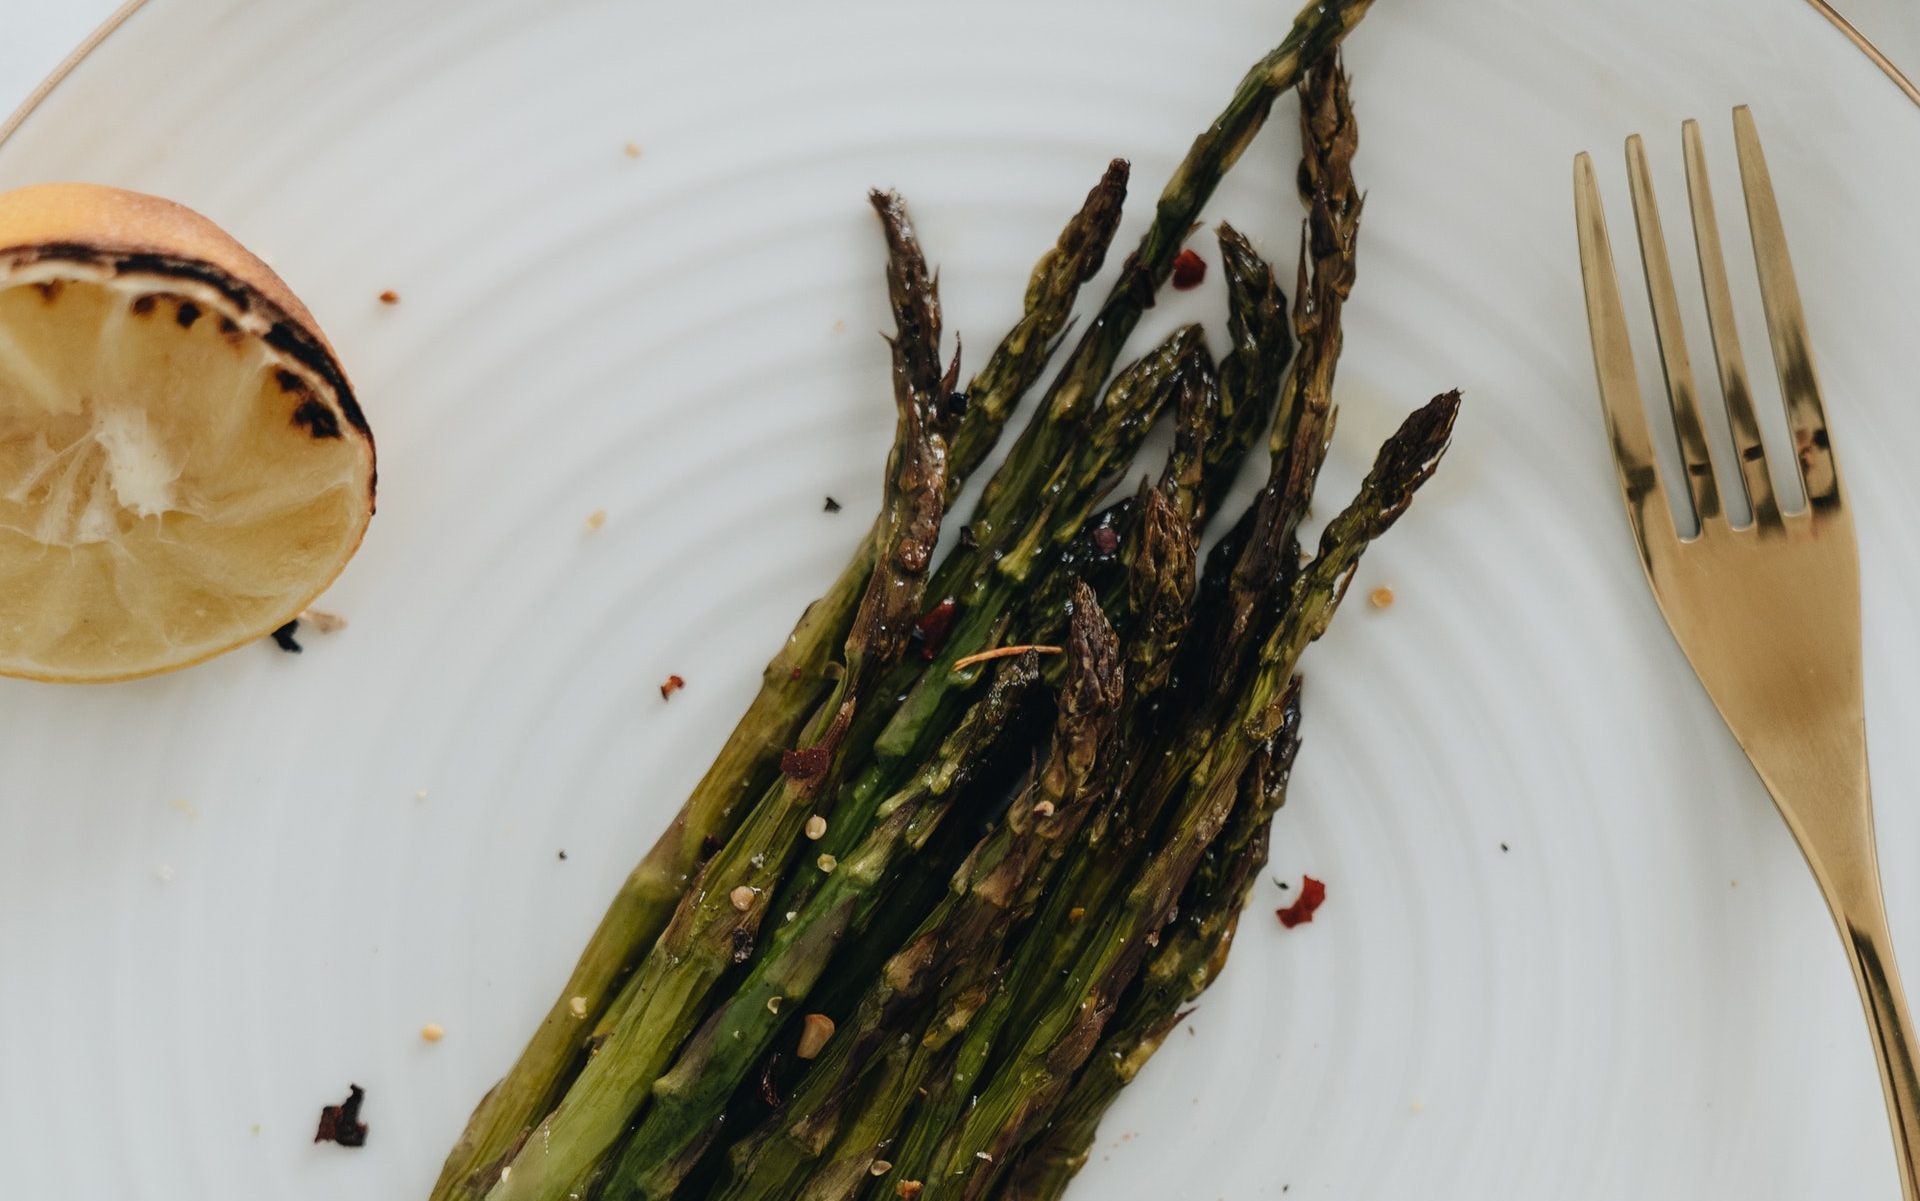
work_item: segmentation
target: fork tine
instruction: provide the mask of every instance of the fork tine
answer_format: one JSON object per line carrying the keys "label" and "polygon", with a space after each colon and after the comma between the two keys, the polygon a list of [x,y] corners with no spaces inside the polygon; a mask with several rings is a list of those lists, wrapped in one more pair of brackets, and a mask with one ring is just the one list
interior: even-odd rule
{"label": "fork tine", "polygon": [[1793,448],[1811,511],[1839,503],[1839,483],[1804,319],[1777,203],[1751,111],[1744,105],[1733,110],[1737,150],[1768,331],[1786,410]]}
{"label": "fork tine", "polygon": [[1637,133],[1626,140],[1626,154],[1632,201],[1657,343],[1668,392],[1673,423],[1693,507],[1703,529],[1722,517],[1720,500],[1698,404],[1674,283],[1642,138]]}
{"label": "fork tine", "polygon": [[1710,187],[1699,122],[1690,119],[1683,124],[1683,139],[1692,222],[1712,344],[1716,357],[1721,390],[1745,490],[1757,526],[1777,527],[1781,519],[1734,322],[1731,294]]}
{"label": "fork tine", "polygon": [[1665,543],[1678,537],[1656,469],[1603,212],[1591,157],[1582,151],[1575,159],[1574,182],[1576,218],[1585,296],[1598,385],[1623,498],[1642,559],[1651,571],[1650,539]]}

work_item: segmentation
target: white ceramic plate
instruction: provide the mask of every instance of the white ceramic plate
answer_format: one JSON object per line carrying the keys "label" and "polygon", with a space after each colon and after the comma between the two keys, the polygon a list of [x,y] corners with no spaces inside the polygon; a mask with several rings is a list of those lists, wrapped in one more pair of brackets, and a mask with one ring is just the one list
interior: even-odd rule
{"label": "white ceramic plate", "polygon": [[[96,689],[0,686],[0,1195],[74,1199],[419,1198],[481,1090],[511,1061],[630,862],[652,840],[752,692],[758,667],[866,524],[890,425],[871,184],[901,187],[943,272],[951,326],[984,348],[1009,321],[1027,267],[1112,153],[1136,163],[1128,242],[1173,162],[1291,15],[1271,0],[1222,0],[1185,14],[1142,0],[732,7],[512,0],[153,0],[96,50],[0,150],[0,184],[81,177],[180,197],[261,251],[312,305],[355,376],[382,448],[381,510],[364,549],[325,603],[352,623],[295,658],[260,645],[172,678]],[[1853,496],[1865,566],[1869,704],[1890,906],[1907,963],[1920,972],[1920,681],[1912,597],[1920,593],[1920,226],[1920,115],[1798,0],[1383,0],[1350,43],[1370,205],[1339,390],[1344,415],[1323,495],[1339,496],[1402,410],[1456,383],[1469,397],[1454,451],[1410,518],[1368,558],[1359,585],[1396,588],[1390,611],[1355,604],[1309,660],[1307,744],[1272,874],[1325,878],[1331,896],[1314,925],[1282,932],[1264,882],[1225,978],[1112,1114],[1078,1195],[1123,1198],[1893,1198],[1896,1188],[1877,1083],[1847,970],[1798,853],[1668,639],[1636,568],[1602,441],[1579,295],[1569,196],[1572,153],[1596,150],[1624,248],[1622,136],[1644,131],[1670,208],[1680,195],[1679,121],[1701,116],[1731,197],[1730,105],[1752,102],[1771,155]],[[1289,100],[1212,206],[1290,265],[1299,211],[1289,183],[1298,145]],[[353,1080],[369,1089],[364,1150],[310,1144],[316,1114]],[[1144,333],[1220,313],[1218,281],[1160,305]]]}

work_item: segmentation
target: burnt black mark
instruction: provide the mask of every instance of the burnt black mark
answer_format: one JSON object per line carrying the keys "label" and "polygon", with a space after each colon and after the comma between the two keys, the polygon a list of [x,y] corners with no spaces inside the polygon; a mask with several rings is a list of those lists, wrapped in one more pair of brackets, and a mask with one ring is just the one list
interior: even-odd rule
{"label": "burnt black mark", "polygon": [[356,1084],[350,1084],[348,1097],[340,1104],[323,1107],[314,1139],[315,1143],[330,1141],[344,1147],[360,1147],[366,1142],[368,1125],[358,1119],[365,1094],[363,1089]]}
{"label": "burnt black mark", "polygon": [[[174,278],[195,280],[216,290],[243,312],[258,311],[271,322],[263,338],[270,346],[292,358],[325,382],[346,422],[371,441],[372,434],[351,387],[318,335],[291,321],[277,303],[203,262],[141,252],[116,255],[102,252],[96,247],[70,242],[50,242],[11,253],[15,262],[64,261],[110,266],[122,270],[147,271]],[[219,331],[236,343],[241,337],[237,325],[223,316]]]}
{"label": "burnt black mark", "polygon": [[306,384],[298,374],[285,369],[278,369],[275,373],[275,380],[283,393],[294,394],[305,394],[309,392]]}
{"label": "burnt black mark", "polygon": [[136,297],[131,303],[130,308],[132,313],[138,316],[146,316],[151,314],[157,306],[157,297],[151,294],[146,294]]}
{"label": "burnt black mark", "polygon": [[739,964],[746,962],[752,955],[754,941],[752,933],[741,927],[734,927],[730,935],[732,963]]}
{"label": "burnt black mark", "polygon": [[191,329],[203,312],[198,305],[192,301],[183,299],[179,304],[175,316],[176,322],[184,329]]}
{"label": "burnt black mark", "polygon": [[43,301],[49,304],[55,303],[64,290],[65,280],[54,280],[37,282],[32,285]]}
{"label": "burnt black mark", "polygon": [[304,427],[314,439],[338,439],[342,436],[337,416],[322,401],[310,395],[293,411],[292,420],[294,424]]}

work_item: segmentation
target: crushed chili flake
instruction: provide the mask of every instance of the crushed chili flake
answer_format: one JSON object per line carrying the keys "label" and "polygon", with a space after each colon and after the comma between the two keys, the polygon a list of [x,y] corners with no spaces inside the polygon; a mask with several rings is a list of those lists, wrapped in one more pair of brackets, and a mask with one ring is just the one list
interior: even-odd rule
{"label": "crushed chili flake", "polygon": [[350,1084],[348,1097],[340,1104],[323,1107],[314,1139],[316,1143],[330,1141],[344,1147],[358,1147],[364,1145],[368,1130],[367,1124],[359,1120],[359,1113],[364,1097],[364,1090],[356,1084]]}
{"label": "crushed chili flake", "polygon": [[912,1201],[919,1196],[923,1189],[922,1181],[915,1180],[903,1180],[897,1183],[895,1190],[896,1196],[905,1201]]}
{"label": "crushed chili flake", "polygon": [[803,669],[797,665],[790,669],[789,679],[793,681],[797,681],[801,679],[803,675]]}
{"label": "crushed chili flake", "polygon": [[1196,287],[1204,280],[1207,269],[1207,262],[1192,249],[1184,249],[1176,256],[1172,265],[1171,284],[1177,290],[1189,290]]}
{"label": "crushed chili flake", "polygon": [[675,692],[685,687],[685,680],[679,674],[671,674],[660,686],[659,690],[663,700],[668,699]]}
{"label": "crushed chili flake", "polygon": [[784,750],[781,755],[780,770],[786,776],[803,781],[814,780],[825,774],[830,762],[830,749],[823,745]]}
{"label": "crushed chili flake", "polygon": [[298,654],[304,650],[296,638],[300,623],[298,617],[273,630],[271,638],[281,650],[289,653]]}
{"label": "crushed chili flake", "polygon": [[1371,590],[1369,594],[1369,601],[1372,606],[1379,609],[1389,608],[1394,602],[1396,596],[1390,587],[1380,586]]}
{"label": "crushed chili flake", "polygon": [[378,298],[381,303],[387,305],[397,305],[400,300],[399,294],[394,289],[387,289],[378,294]]}
{"label": "crushed chili flake", "polygon": [[1310,876],[1303,876],[1303,885],[1299,896],[1292,904],[1275,911],[1283,927],[1290,929],[1298,925],[1312,921],[1315,913],[1327,897],[1324,883]]}
{"label": "crushed chili flake", "polygon": [[1100,525],[1091,532],[1091,542],[1096,552],[1103,556],[1111,556],[1118,550],[1120,541],[1118,532],[1109,525]]}
{"label": "crushed chili flake", "polygon": [[910,637],[923,660],[930,662],[938,655],[951,631],[957,612],[957,603],[952,597],[945,598],[917,619],[912,629]]}
{"label": "crushed chili flake", "polygon": [[843,506],[832,496],[829,495],[825,497],[823,509],[827,513],[837,513],[841,511]]}

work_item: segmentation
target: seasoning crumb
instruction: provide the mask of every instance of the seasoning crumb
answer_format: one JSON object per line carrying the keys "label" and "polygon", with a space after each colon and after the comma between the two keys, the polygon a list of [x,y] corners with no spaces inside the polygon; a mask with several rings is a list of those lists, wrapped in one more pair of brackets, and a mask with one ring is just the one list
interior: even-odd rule
{"label": "seasoning crumb", "polygon": [[897,1183],[895,1190],[896,1196],[903,1201],[912,1201],[919,1196],[923,1188],[922,1182],[915,1180],[903,1180]]}
{"label": "seasoning crumb", "polygon": [[422,1039],[429,1043],[438,1043],[444,1038],[445,1030],[439,1023],[429,1022],[422,1027],[420,1033]]}
{"label": "seasoning crumb", "polygon": [[1078,922],[1084,918],[1086,911],[1084,907],[1080,906],[1073,906],[1068,913],[1068,920],[1072,922]]}
{"label": "seasoning crumb", "polygon": [[770,996],[766,1003],[766,1008],[770,1014],[778,1014],[779,1010],[784,998],[779,996]]}
{"label": "seasoning crumb", "polygon": [[155,873],[159,882],[163,884],[171,884],[175,878],[175,871],[171,865],[163,863],[156,866]]}
{"label": "seasoning crumb", "polygon": [[876,1159],[869,1165],[869,1173],[874,1177],[882,1176],[892,1169],[892,1162],[882,1159]]}
{"label": "seasoning crumb", "polygon": [[756,890],[749,885],[742,884],[732,889],[729,894],[730,902],[737,911],[745,912],[751,908],[756,895]]}
{"label": "seasoning crumb", "polygon": [[635,141],[627,141],[623,147],[623,152],[625,156],[631,159],[640,159],[642,152],[641,148]]}
{"label": "seasoning crumb", "polygon": [[333,634],[345,628],[348,624],[345,618],[332,612],[316,609],[306,609],[301,612],[298,619],[311,624],[317,632],[323,635]]}
{"label": "seasoning crumb", "polygon": [[1052,816],[1055,812],[1055,804],[1050,800],[1043,800],[1032,806],[1032,813],[1036,816],[1044,818]]}
{"label": "seasoning crumb", "polygon": [[607,511],[603,508],[594,510],[584,521],[584,528],[589,532],[595,532],[604,527],[607,519]]}
{"label": "seasoning crumb", "polygon": [[1410,1105],[1410,1111],[1412,1115],[1417,1116],[1421,1115],[1424,1111],[1424,1105],[1418,1100],[1413,1100]]}
{"label": "seasoning crumb", "polygon": [[985,1151],[976,1151],[974,1156],[978,1159],[989,1163],[993,1162],[993,1156],[989,1153]]}
{"label": "seasoning crumb", "polygon": [[1283,927],[1290,929],[1313,920],[1314,914],[1327,897],[1324,883],[1310,876],[1303,876],[1303,883],[1300,895],[1291,905],[1275,911]]}
{"label": "seasoning crumb", "polygon": [[397,305],[400,301],[400,297],[396,290],[390,289],[386,289],[379,293],[378,299],[382,304],[390,306]]}
{"label": "seasoning crumb", "polygon": [[175,798],[169,802],[169,806],[191,820],[196,820],[200,817],[200,813],[196,806],[189,800],[185,798]]}
{"label": "seasoning crumb", "polygon": [[423,801],[427,799],[429,795],[428,789],[423,788],[415,790],[415,799],[418,801]]}
{"label": "seasoning crumb", "polygon": [[1385,609],[1391,607],[1395,600],[1395,594],[1390,587],[1380,586],[1371,590],[1368,595],[1369,602],[1375,609]]}
{"label": "seasoning crumb", "polygon": [[1175,289],[1183,291],[1190,290],[1202,283],[1206,275],[1208,264],[1198,253],[1189,248],[1181,250],[1173,261],[1170,282]]}
{"label": "seasoning crumb", "polygon": [[300,654],[304,650],[296,638],[300,623],[297,617],[272,631],[271,637],[280,650],[293,654]]}
{"label": "seasoning crumb", "polygon": [[841,511],[843,506],[833,496],[829,495],[824,498],[823,511],[827,513],[837,513]]}
{"label": "seasoning crumb", "polygon": [[585,996],[575,995],[568,1001],[569,1011],[575,1019],[584,1019],[587,1014],[587,1002]]}
{"label": "seasoning crumb", "polygon": [[557,857],[559,861],[566,861],[568,857],[567,853],[564,848],[557,850]]}
{"label": "seasoning crumb", "polygon": [[828,822],[824,816],[816,814],[808,818],[804,828],[805,836],[810,840],[817,841],[825,835],[828,829]]}
{"label": "seasoning crumb", "polygon": [[1499,844],[1501,852],[1506,853],[1510,851],[1509,843],[1503,841]]}
{"label": "seasoning crumb", "polygon": [[826,1015],[819,1013],[810,1013],[805,1016],[796,1052],[799,1058],[809,1060],[815,1059],[836,1031],[835,1023]]}
{"label": "seasoning crumb", "polygon": [[350,1084],[348,1096],[341,1104],[323,1106],[314,1139],[315,1143],[330,1141],[344,1147],[358,1147],[364,1145],[368,1130],[367,1124],[359,1120],[359,1112],[364,1099],[364,1090],[356,1084]]}
{"label": "seasoning crumb", "polygon": [[1153,948],[1157,948],[1160,942],[1160,933],[1156,930],[1148,933],[1145,937],[1145,941],[1148,947]]}
{"label": "seasoning crumb", "polygon": [[256,1122],[251,1125],[250,1132],[254,1136],[259,1136],[261,1132],[262,1128],[261,1124]]}
{"label": "seasoning crumb", "polygon": [[823,853],[818,858],[816,863],[820,871],[831,874],[838,866],[837,858],[831,854]]}
{"label": "seasoning crumb", "polygon": [[679,674],[670,674],[664,682],[659,687],[660,694],[663,700],[669,699],[673,693],[685,687],[685,680]]}
{"label": "seasoning crumb", "polygon": [[836,334],[843,332],[846,328],[846,322],[842,319],[836,319],[831,328],[832,332]]}

